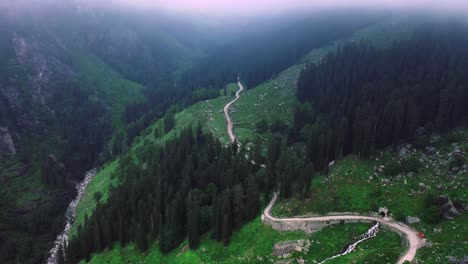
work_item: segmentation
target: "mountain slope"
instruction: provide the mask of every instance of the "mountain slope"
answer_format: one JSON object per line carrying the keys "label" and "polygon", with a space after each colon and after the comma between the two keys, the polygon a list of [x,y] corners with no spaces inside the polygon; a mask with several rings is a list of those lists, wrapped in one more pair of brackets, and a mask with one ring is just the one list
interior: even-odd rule
{"label": "mountain slope", "polygon": [[363,12],[353,12],[344,14],[340,12],[317,13],[273,18],[267,21],[270,25],[261,31],[256,31],[215,50],[183,75],[183,83],[189,86],[218,87],[240,76],[244,83],[248,88],[256,86],[269,79],[272,75],[276,74],[293,65],[312,49],[320,47],[349,36],[355,31],[381,20],[385,14],[379,15]]}
{"label": "mountain slope", "polygon": [[[114,26],[113,21],[119,20],[119,15],[109,18],[92,13],[77,13],[75,9],[45,11],[40,9],[32,11],[25,10],[15,16],[1,15],[0,45],[0,198],[2,202],[0,217],[0,262],[42,262],[57,234],[62,229],[65,209],[74,194],[74,184],[83,177],[83,173],[110,156],[107,150],[103,156],[103,150],[116,131],[124,129],[127,125],[123,117],[128,105],[146,103],[145,89],[143,85],[136,82],[147,82],[159,89],[164,89],[174,76],[202,54],[202,43],[195,45],[198,39],[183,40],[185,36],[170,35],[177,27],[151,31],[141,28],[138,38],[133,41],[124,41],[129,36],[116,34],[120,30],[128,32],[133,30],[127,25]],[[138,53],[142,46],[156,48],[170,57],[165,58],[151,57],[150,62],[140,60],[142,54]],[[131,61],[142,64],[134,64],[129,68],[121,68],[123,64]],[[158,21],[140,21],[134,22],[140,26]],[[140,73],[131,72],[134,68],[145,69]],[[160,40],[166,48],[153,45]],[[126,60],[118,60],[121,54],[127,55]],[[158,62],[158,67],[144,64]],[[189,21],[179,27],[189,27]],[[143,79],[143,75],[152,79]]]}
{"label": "mountain slope", "polygon": [[[242,143],[247,143],[256,137],[253,131],[255,124],[264,118],[270,122],[276,121],[285,122],[292,122],[293,105],[295,101],[294,97],[295,83],[299,73],[305,62],[310,61],[317,62],[325,54],[336,49],[338,42],[333,45],[312,51],[305,59],[300,61],[297,65],[281,73],[276,79],[245,92],[234,106],[235,110],[233,116],[235,124],[236,134]],[[137,138],[133,144],[130,153],[136,160],[139,156],[140,150],[153,144],[161,144],[179,132],[184,127],[200,123],[205,131],[212,133],[227,143],[228,140],[224,131],[224,118],[221,113],[222,105],[230,100],[228,98],[222,97],[217,99],[200,102],[176,114],[176,126],[168,133],[163,133],[163,120],[157,121],[142,133],[141,137]],[[115,170],[117,160],[102,169],[91,183],[91,188],[87,190],[84,198],[78,207],[78,220],[74,226],[75,233],[78,224],[82,223],[85,213],[89,215],[95,207],[94,193],[99,192],[106,194],[109,189],[107,183],[118,184],[119,172]],[[394,20],[380,25],[370,27],[355,34],[352,39],[372,38],[381,40],[383,37],[379,35],[382,31],[386,34],[390,31],[395,30],[392,41],[405,37],[407,33],[401,33],[398,26],[394,26]],[[261,109],[257,115],[248,115],[255,112],[250,109]],[[106,202],[105,194],[100,202]],[[242,129],[253,132],[243,133]],[[94,182],[103,184],[92,184]]]}

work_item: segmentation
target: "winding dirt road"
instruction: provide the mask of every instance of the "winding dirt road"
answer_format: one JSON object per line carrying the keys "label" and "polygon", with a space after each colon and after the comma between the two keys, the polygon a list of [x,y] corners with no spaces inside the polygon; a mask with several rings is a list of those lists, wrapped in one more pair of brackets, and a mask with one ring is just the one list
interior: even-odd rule
{"label": "winding dirt road", "polygon": [[[396,264],[403,264],[406,260],[411,262],[415,259],[417,250],[425,245],[425,239],[420,239],[417,231],[408,226],[389,217],[382,218],[370,216],[365,216],[350,214],[333,215],[310,217],[277,218],[270,215],[270,211],[277,199],[278,193],[275,193],[270,203],[264,211],[261,218],[264,223],[271,226],[275,229],[282,230],[282,224],[292,224],[293,228],[298,228],[299,230],[301,226],[305,227],[309,223],[319,223],[319,226],[326,226],[329,221],[361,221],[378,222],[392,230],[404,236],[408,243],[408,247],[407,251],[403,253]],[[236,93],[235,98],[224,106],[224,113],[227,124],[227,132],[230,138],[231,143],[236,143],[236,138],[233,132],[233,123],[229,113],[230,106],[240,98],[240,93],[245,89],[238,79],[239,90]]]}
{"label": "winding dirt road", "polygon": [[240,94],[244,89],[244,88],[240,81],[238,79],[237,85],[238,83],[239,89],[236,93],[235,98],[224,106],[224,113],[227,125],[227,132],[230,138],[230,142],[233,143],[237,142],[236,141],[236,138],[233,132],[233,123],[231,118],[229,115],[229,109],[232,104],[240,98]]}
{"label": "winding dirt road", "polygon": [[270,203],[262,215],[262,221],[276,229],[271,223],[287,223],[302,222],[306,225],[306,222],[320,222],[348,220],[353,220],[376,221],[388,227],[392,230],[404,235],[409,245],[408,249],[400,258],[397,263],[401,264],[407,261],[411,262],[415,259],[417,250],[425,245],[425,240],[418,237],[418,232],[403,223],[395,221],[391,218],[387,217],[382,219],[377,217],[354,215],[335,215],[311,217],[278,218],[273,217],[270,213],[270,211],[277,199],[277,193],[275,193]]}

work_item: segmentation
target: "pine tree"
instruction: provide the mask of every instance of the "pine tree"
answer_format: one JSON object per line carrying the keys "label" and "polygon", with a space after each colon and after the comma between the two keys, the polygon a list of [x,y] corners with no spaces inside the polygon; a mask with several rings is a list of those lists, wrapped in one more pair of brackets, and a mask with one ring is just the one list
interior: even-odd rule
{"label": "pine tree", "polygon": [[188,205],[189,209],[188,222],[188,235],[189,247],[192,249],[197,249],[199,245],[200,240],[199,235],[200,237],[200,206],[198,201],[196,197],[193,197],[194,195],[192,191],[189,195],[188,201],[189,201]]}

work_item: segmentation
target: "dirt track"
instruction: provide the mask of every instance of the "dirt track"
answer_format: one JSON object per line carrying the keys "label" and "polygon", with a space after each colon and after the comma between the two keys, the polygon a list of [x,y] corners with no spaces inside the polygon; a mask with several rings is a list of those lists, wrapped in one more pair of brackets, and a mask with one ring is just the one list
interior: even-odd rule
{"label": "dirt track", "polygon": [[277,199],[277,193],[275,193],[270,203],[263,213],[262,220],[266,224],[274,222],[278,223],[299,222],[322,222],[338,220],[338,221],[345,220],[357,220],[376,221],[388,227],[392,230],[400,232],[404,234],[409,246],[407,251],[401,256],[397,263],[401,264],[406,261],[412,262],[415,259],[417,250],[425,245],[425,239],[420,239],[417,231],[406,225],[400,222],[398,222],[388,217],[382,219],[378,217],[356,215],[352,214],[348,215],[335,215],[311,217],[276,218],[270,215],[270,211]]}
{"label": "dirt track", "polygon": [[242,84],[241,84],[239,80],[237,83],[239,87],[239,89],[236,93],[235,98],[224,106],[224,113],[227,125],[227,132],[230,138],[230,142],[233,143],[237,142],[236,141],[236,138],[233,132],[233,123],[231,118],[229,115],[229,107],[236,101],[240,98],[240,94],[244,89]]}

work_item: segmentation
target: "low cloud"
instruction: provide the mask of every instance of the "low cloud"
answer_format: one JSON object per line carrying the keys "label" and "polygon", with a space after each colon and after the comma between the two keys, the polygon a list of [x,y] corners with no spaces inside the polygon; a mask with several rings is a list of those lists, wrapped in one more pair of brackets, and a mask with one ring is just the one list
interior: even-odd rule
{"label": "low cloud", "polygon": [[464,12],[468,11],[468,0],[332,0],[227,0],[0,0],[0,9],[9,10],[16,10],[48,8],[52,8],[57,6],[78,5],[85,7],[149,10],[156,9],[174,12],[209,14],[219,15],[238,14],[265,14],[296,10],[304,10],[306,9],[315,10],[337,8],[364,8],[387,9],[417,9],[432,10],[446,12]]}

